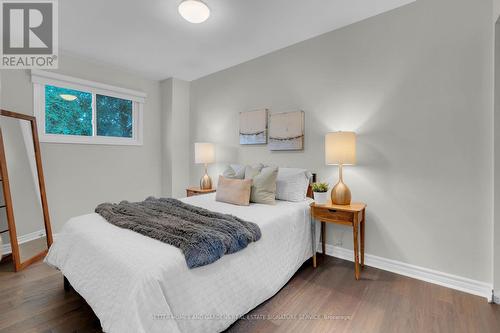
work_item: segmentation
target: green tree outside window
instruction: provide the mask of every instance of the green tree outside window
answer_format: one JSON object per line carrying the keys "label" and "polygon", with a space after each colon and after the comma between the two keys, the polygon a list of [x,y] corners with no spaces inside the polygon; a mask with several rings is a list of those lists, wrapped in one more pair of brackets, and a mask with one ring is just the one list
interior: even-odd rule
{"label": "green tree outside window", "polygon": [[[89,136],[93,136],[93,120],[92,93],[48,85],[45,85],[45,129],[47,134]],[[95,103],[96,127],[95,132],[97,136],[133,138],[133,102],[129,100],[97,94],[95,96]]]}

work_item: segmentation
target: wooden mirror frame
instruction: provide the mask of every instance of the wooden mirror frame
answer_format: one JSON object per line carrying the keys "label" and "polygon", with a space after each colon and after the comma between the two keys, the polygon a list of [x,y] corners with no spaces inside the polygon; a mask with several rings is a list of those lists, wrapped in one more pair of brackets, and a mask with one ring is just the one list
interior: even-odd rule
{"label": "wooden mirror frame", "polygon": [[46,235],[47,245],[47,249],[23,262],[21,262],[15,222],[7,168],[7,164],[1,128],[0,129],[0,171],[2,178],[2,184],[6,209],[9,232],[14,268],[16,272],[22,270],[33,263],[44,258],[53,242],[53,237],[51,227],[45,188],[45,185],[37,127],[35,117],[0,109],[0,116],[10,117],[22,120],[30,121],[32,134],[38,178]]}

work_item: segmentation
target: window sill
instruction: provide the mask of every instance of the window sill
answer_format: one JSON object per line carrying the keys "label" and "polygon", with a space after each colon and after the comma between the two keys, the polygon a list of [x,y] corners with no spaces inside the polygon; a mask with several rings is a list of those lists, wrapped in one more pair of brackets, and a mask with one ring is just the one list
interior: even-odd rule
{"label": "window sill", "polygon": [[40,142],[45,143],[70,144],[102,145],[110,145],[133,146],[142,146],[143,144],[142,140],[139,140],[131,138],[107,137],[87,137],[67,135],[46,135],[40,135]]}

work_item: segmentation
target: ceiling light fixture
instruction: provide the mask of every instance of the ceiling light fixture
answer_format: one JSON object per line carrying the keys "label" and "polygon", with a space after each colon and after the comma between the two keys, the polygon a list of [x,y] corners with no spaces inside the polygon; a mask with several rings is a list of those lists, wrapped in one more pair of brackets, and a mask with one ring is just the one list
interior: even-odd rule
{"label": "ceiling light fixture", "polygon": [[184,0],[179,4],[178,9],[179,14],[185,19],[189,22],[194,23],[201,23],[205,21],[209,18],[210,14],[210,10],[208,6],[203,2],[199,0]]}
{"label": "ceiling light fixture", "polygon": [[77,96],[69,94],[60,94],[59,96],[63,99],[67,101],[73,101],[77,99]]}

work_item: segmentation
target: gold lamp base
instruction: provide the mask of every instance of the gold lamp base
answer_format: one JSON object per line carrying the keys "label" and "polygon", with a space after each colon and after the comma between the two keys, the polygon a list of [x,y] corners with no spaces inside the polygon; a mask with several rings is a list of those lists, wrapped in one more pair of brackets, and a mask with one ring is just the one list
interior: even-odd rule
{"label": "gold lamp base", "polygon": [[333,204],[340,205],[349,205],[351,202],[351,191],[343,181],[342,172],[342,165],[339,165],[339,181],[334,187],[331,192],[331,199]]}
{"label": "gold lamp base", "polygon": [[205,165],[205,173],[203,177],[201,178],[200,183],[200,187],[203,191],[204,190],[212,189],[212,181],[210,176],[208,175],[207,170],[207,165]]}

